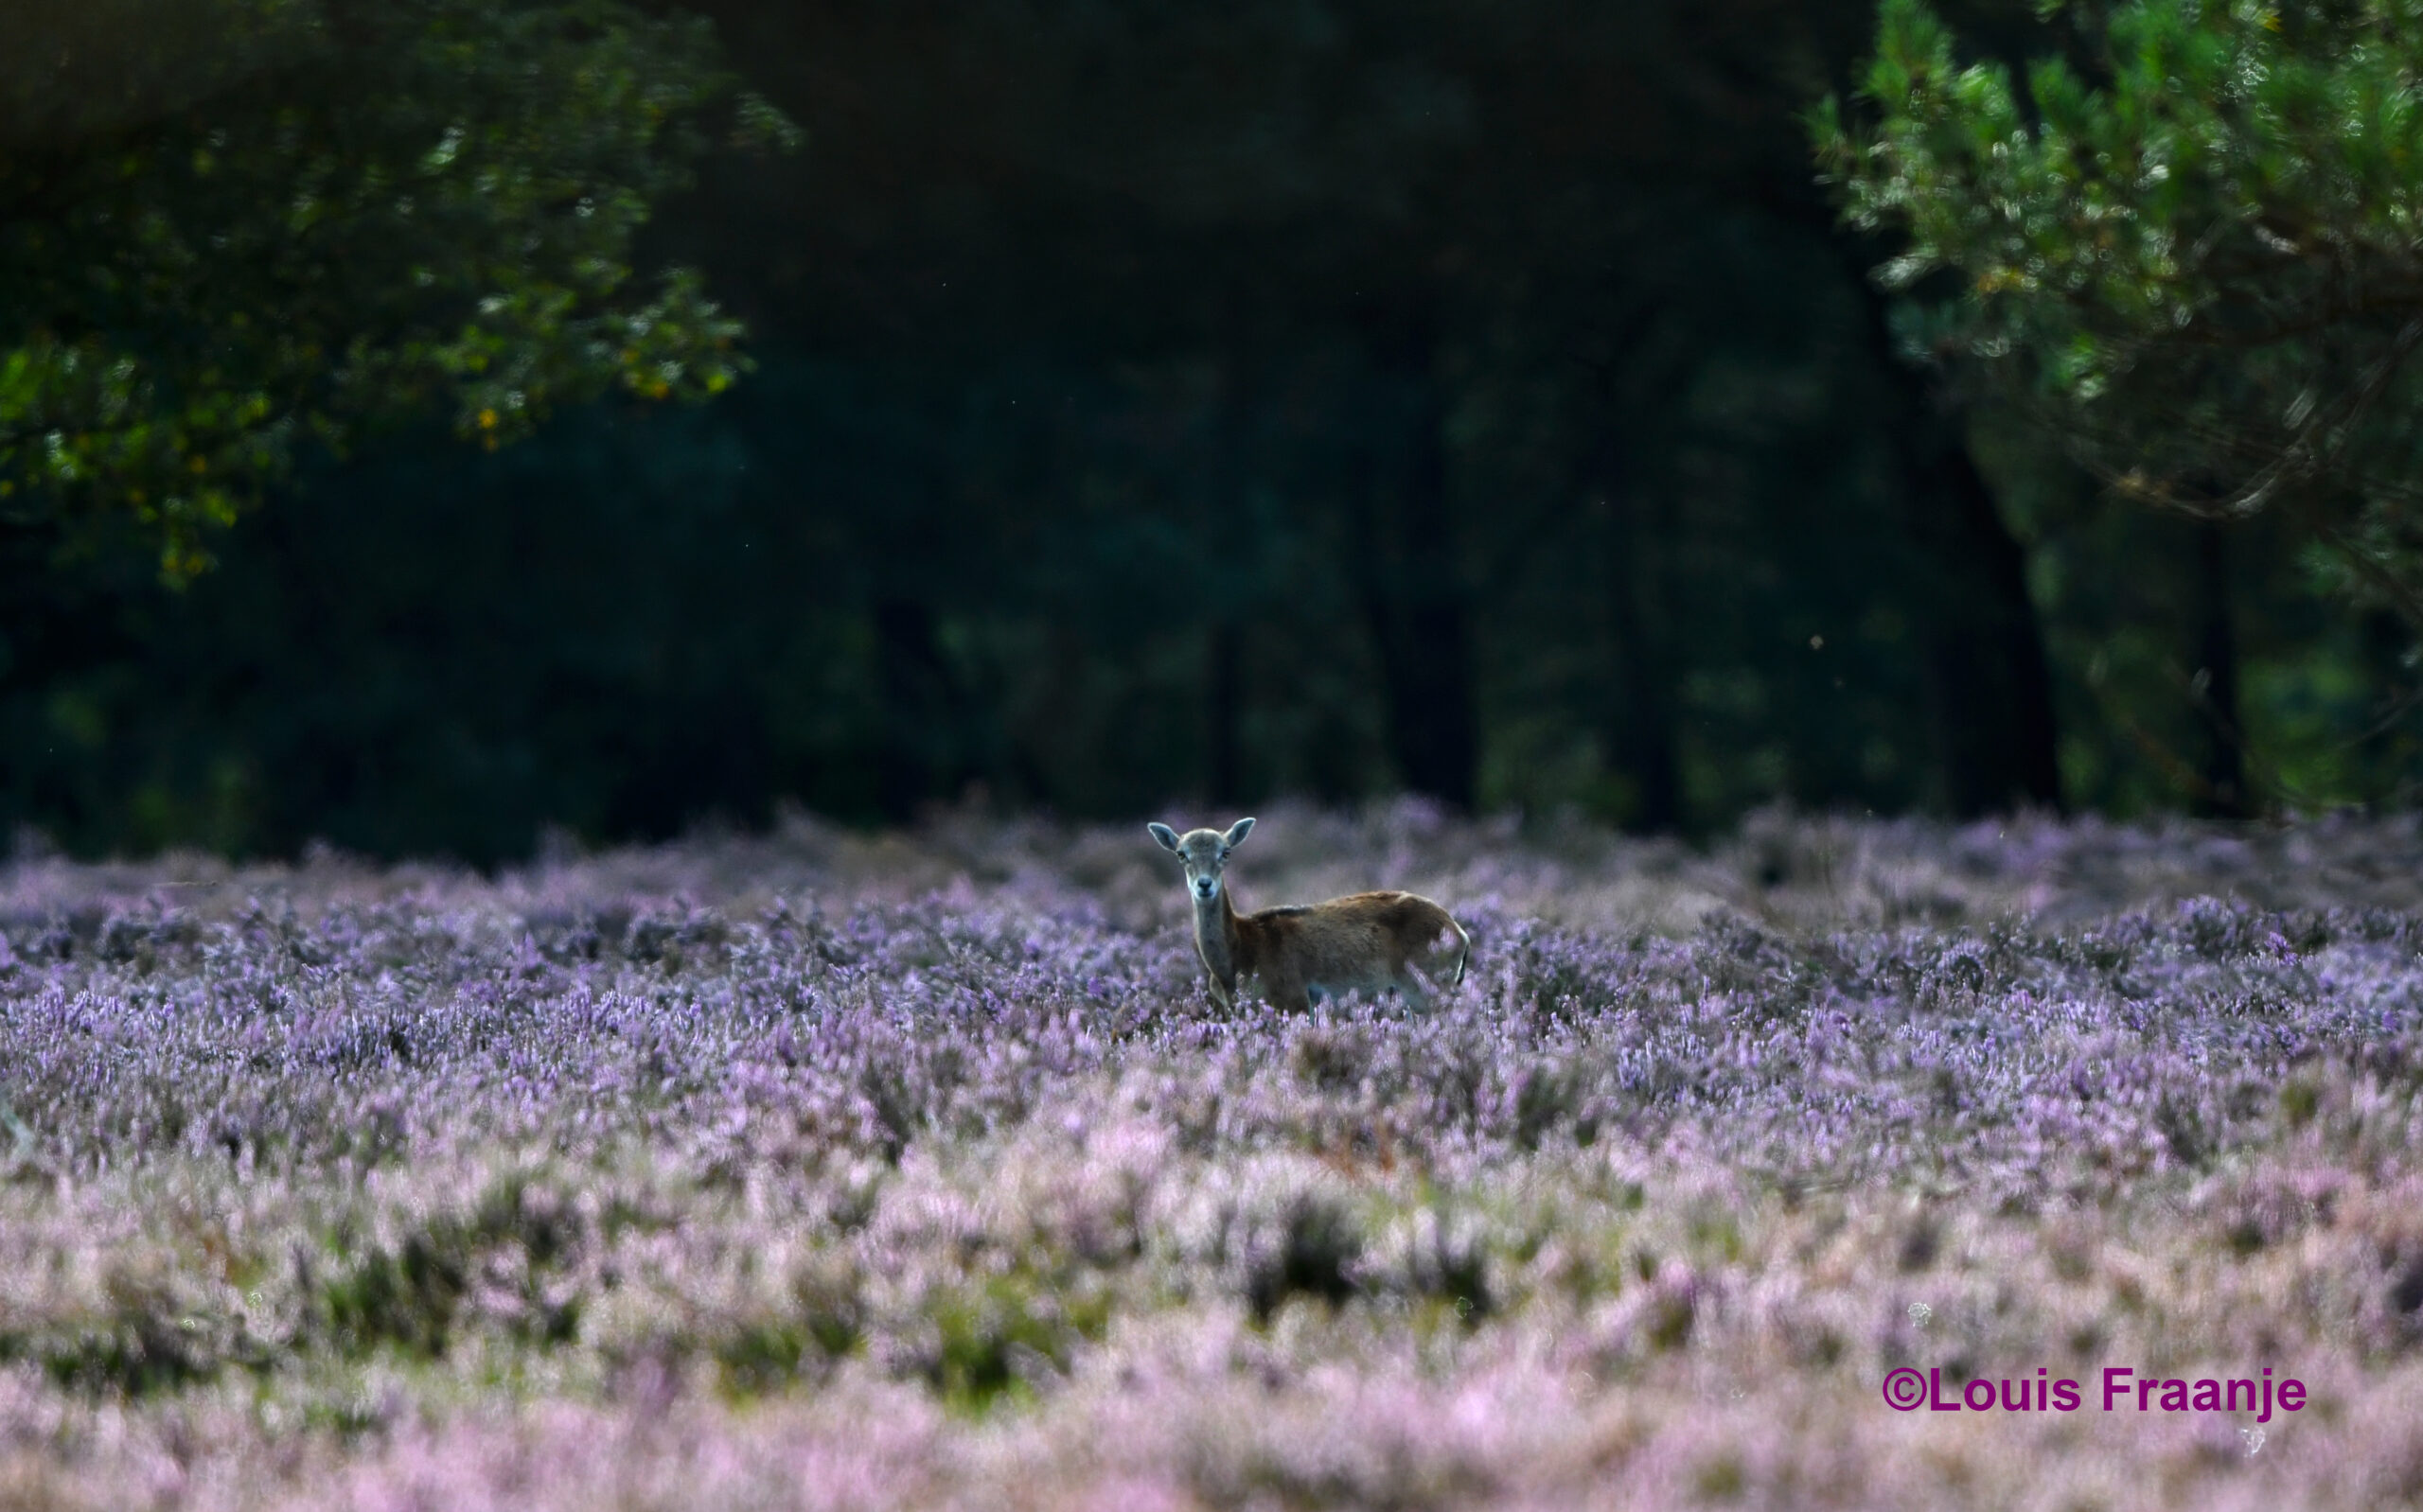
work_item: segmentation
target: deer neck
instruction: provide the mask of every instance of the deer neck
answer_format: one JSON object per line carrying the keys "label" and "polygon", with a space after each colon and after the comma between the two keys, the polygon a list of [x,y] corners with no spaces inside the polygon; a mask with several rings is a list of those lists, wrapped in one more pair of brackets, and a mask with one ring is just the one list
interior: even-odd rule
{"label": "deer neck", "polygon": [[1194,921],[1198,949],[1208,968],[1224,980],[1232,980],[1240,970],[1242,950],[1237,917],[1225,880],[1212,900],[1194,900]]}

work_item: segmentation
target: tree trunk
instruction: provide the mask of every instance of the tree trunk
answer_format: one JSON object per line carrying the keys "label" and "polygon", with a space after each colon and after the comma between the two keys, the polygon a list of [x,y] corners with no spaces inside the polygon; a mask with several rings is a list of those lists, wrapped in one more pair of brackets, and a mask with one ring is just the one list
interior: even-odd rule
{"label": "tree trunk", "polygon": [[1847,259],[1866,304],[1872,355],[1894,397],[1893,425],[1911,536],[1923,568],[1913,596],[1921,642],[1921,667],[1945,802],[1954,817],[1971,818],[2029,804],[2061,808],[2051,679],[2036,609],[2026,589],[2025,551],[2004,521],[1969,451],[1957,413],[1946,405],[1936,382],[1900,357],[1890,326],[1888,297],[1867,277],[1865,248],[1845,241]]}
{"label": "tree trunk", "polygon": [[1208,628],[1206,646],[1207,723],[1206,756],[1207,798],[1212,804],[1224,810],[1242,800],[1241,749],[1238,728],[1242,715],[1240,628],[1233,619],[1220,618]]}
{"label": "tree trunk", "polygon": [[878,598],[873,609],[882,724],[876,801],[887,819],[896,822],[911,820],[926,801],[949,795],[961,779],[961,702],[955,682],[940,650],[931,607],[905,596]]}
{"label": "tree trunk", "polygon": [[2024,549],[2002,519],[1967,448],[1958,420],[1930,378],[1902,359],[1890,325],[1890,300],[1869,274],[1889,252],[1879,240],[1845,235],[1830,203],[1803,175],[1769,183],[1762,196],[1771,211],[1828,237],[1865,305],[1866,339],[1894,396],[1893,422],[1910,514],[1911,536],[1927,571],[1915,604],[1924,642],[1922,668],[1947,807],[1957,817],[1974,817],[2025,803],[2062,807],[2051,679],[2037,611],[2026,590]]}
{"label": "tree trunk", "polygon": [[[1250,308],[1241,285],[1232,279],[1224,294],[1215,340],[1219,354],[1221,385],[1212,453],[1212,512],[1204,546],[1207,559],[1219,563],[1225,575],[1260,542],[1248,542],[1251,515],[1253,378],[1249,321]],[[1206,631],[1204,774],[1207,800],[1223,808],[1242,801],[1242,606],[1231,589],[1215,601]]]}
{"label": "tree trunk", "polygon": [[2205,729],[2200,767],[2202,790],[2194,796],[2194,809],[2204,817],[2240,818],[2252,814],[2244,773],[2235,629],[2230,613],[2226,550],[2222,526],[2216,520],[2198,521],[2191,602],[2193,675],[2191,688]]}
{"label": "tree trunk", "polygon": [[1665,639],[1656,522],[1649,518],[1650,503],[1634,485],[1626,467],[1626,450],[1611,396],[1584,485],[1593,489],[1605,527],[1604,600],[1608,620],[1610,660],[1600,722],[1602,746],[1612,765],[1633,787],[1633,803],[1621,822],[1635,833],[1672,833],[1683,820],[1670,649]]}
{"label": "tree trunk", "polygon": [[1823,230],[1864,302],[1870,358],[1887,383],[1911,536],[1923,568],[1912,603],[1922,641],[1921,669],[1946,806],[1957,817],[1972,818],[2026,803],[2062,808],[2051,681],[2038,614],[2026,589],[2025,550],[2004,522],[1967,447],[1958,417],[1932,378],[1901,358],[1890,323],[1890,299],[1868,275],[1884,252],[1877,242],[1844,236],[1824,201],[1797,183],[1774,203],[1787,218]]}
{"label": "tree trunk", "polygon": [[1909,397],[1900,434],[1912,536],[1930,570],[1917,589],[1924,671],[1947,805],[1956,817],[1969,818],[2031,803],[2059,808],[2060,798],[2050,677],[2035,610],[2026,589],[2024,550],[2004,523],[1952,417],[1936,409],[1919,375],[1896,366]]}
{"label": "tree trunk", "polygon": [[1387,478],[1377,466],[1365,467],[1357,507],[1361,538],[1349,546],[1361,561],[1359,590],[1378,654],[1385,692],[1391,755],[1406,787],[1465,810],[1475,801],[1477,744],[1472,677],[1468,595],[1448,502],[1443,393],[1436,372],[1436,312],[1425,299],[1399,307],[1375,325],[1371,346],[1383,370],[1411,399],[1405,451]]}

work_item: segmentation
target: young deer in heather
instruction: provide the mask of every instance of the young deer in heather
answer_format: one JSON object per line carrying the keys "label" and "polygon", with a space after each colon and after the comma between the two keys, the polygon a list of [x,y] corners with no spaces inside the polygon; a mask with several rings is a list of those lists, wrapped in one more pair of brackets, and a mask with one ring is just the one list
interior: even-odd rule
{"label": "young deer in heather", "polygon": [[1335,997],[1359,990],[1375,993],[1393,986],[1417,1009],[1427,1007],[1435,984],[1459,985],[1470,950],[1469,938],[1443,907],[1429,899],[1398,890],[1356,893],[1312,905],[1283,906],[1239,914],[1223,881],[1224,865],[1256,822],[1247,817],[1225,833],[1200,828],[1181,836],[1160,822],[1147,826],[1156,842],[1182,859],[1194,914],[1195,940],[1214,1000],[1232,1011],[1239,980],[1258,974],[1271,1005],[1282,1011],[1305,1011],[1315,994]]}

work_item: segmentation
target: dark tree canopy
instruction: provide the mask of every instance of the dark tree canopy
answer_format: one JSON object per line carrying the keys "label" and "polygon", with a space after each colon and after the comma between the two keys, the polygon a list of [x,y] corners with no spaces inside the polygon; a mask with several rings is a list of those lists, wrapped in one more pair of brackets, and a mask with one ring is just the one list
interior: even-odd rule
{"label": "dark tree canopy", "polygon": [[[596,841],[769,819],[782,802],[886,823],[964,800],[1093,817],[1423,792],[1445,805],[1705,835],[1762,804],[1981,816],[2042,804],[2244,813],[2409,794],[2423,767],[2423,718],[2397,701],[2411,630],[2314,590],[2309,519],[2364,539],[2346,498],[2213,523],[2107,503],[2091,466],[2173,491],[2239,487],[2227,466],[2120,457],[2162,405],[2102,399],[2077,458],[2031,424],[2067,400],[1993,343],[1967,251],[1899,290],[1869,277],[1912,234],[1888,206],[1848,228],[1810,155],[1809,102],[1857,81],[1877,44],[1874,0],[1238,0],[698,1],[487,8],[429,0],[103,0],[32,12],[69,61],[4,84],[9,194],[55,185],[62,207],[8,220],[49,249],[2,349],[24,356],[20,403],[80,409],[66,470],[36,445],[0,544],[0,818],[86,852],[186,843],[289,853],[318,836],[385,854],[520,855],[550,826]],[[1947,23],[1996,59],[2066,54],[2086,96],[2109,89],[2098,11],[2042,20],[2020,0],[1963,0]],[[2107,343],[2107,396],[2167,362],[2128,316],[2024,317]],[[1883,103],[1853,110],[1829,173],[1882,173]],[[758,371],[704,405],[649,403],[729,381],[740,319]],[[752,90],[802,129],[805,152],[728,151],[786,133]],[[157,584],[163,541],[175,569],[220,557],[176,595]]]}
{"label": "dark tree canopy", "polygon": [[644,396],[713,395],[738,373],[737,330],[688,271],[635,273],[631,241],[656,202],[684,185],[712,131],[780,141],[789,128],[727,74],[703,21],[662,18],[607,0],[114,0],[109,5],[15,8],[7,25],[0,161],[0,507],[14,523],[130,514],[157,540],[165,571],[186,576],[206,563],[213,533],[291,466],[307,441],[342,448],[363,432],[436,410],[463,435],[494,444],[525,435],[550,412],[614,386]]}

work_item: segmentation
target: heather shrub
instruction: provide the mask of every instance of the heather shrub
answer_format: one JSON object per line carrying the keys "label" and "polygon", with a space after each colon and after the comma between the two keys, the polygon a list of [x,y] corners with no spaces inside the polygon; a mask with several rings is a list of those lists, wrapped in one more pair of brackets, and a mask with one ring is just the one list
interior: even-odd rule
{"label": "heather shrub", "polygon": [[833,1366],[861,1346],[865,1328],[860,1275],[848,1258],[819,1256],[818,1261],[799,1266],[788,1278],[787,1295],[777,1297],[772,1305],[720,1323],[707,1330],[707,1346],[718,1368],[720,1384],[730,1396],[740,1398],[780,1391],[827,1378]]}
{"label": "heather shrub", "polygon": [[[1140,837],[970,821],[870,843],[819,829],[578,858],[486,879],[433,868],[16,865],[0,870],[0,1475],[45,1507],[90,1485],[109,1505],[1504,1505],[2378,1504],[2421,1463],[2393,1404],[2423,1379],[2423,953],[2406,820],[2225,835],[2023,820],[2001,833],[1773,817],[1706,855],[1565,833],[1278,813],[1245,887],[1257,903],[1400,883],[1451,902],[1477,942],[1465,987],[1425,1013],[1355,998],[1295,1017],[1209,1003],[1186,924]],[[2314,1407],[2257,1427],[2240,1415],[1901,1416],[1877,1397],[1886,1369],[1934,1370],[1949,1387],[2110,1365],[2194,1376],[2273,1367],[2308,1382]]]}
{"label": "heather shrub", "polygon": [[50,1380],[62,1387],[88,1394],[132,1397],[176,1390],[213,1379],[223,1365],[251,1352],[236,1320],[211,1312],[167,1279],[114,1269],[104,1278],[100,1306],[85,1313],[58,1315],[22,1335],[0,1338],[0,1357],[37,1361]]}

